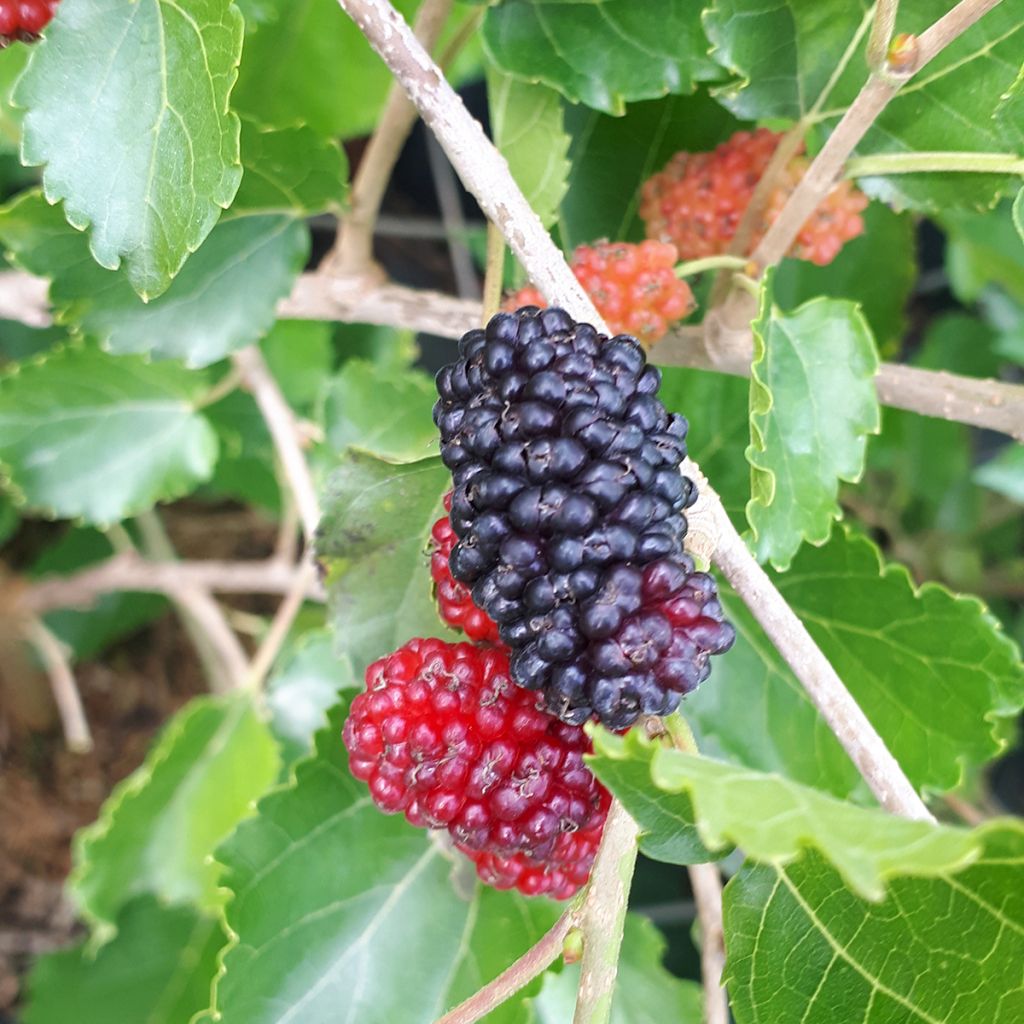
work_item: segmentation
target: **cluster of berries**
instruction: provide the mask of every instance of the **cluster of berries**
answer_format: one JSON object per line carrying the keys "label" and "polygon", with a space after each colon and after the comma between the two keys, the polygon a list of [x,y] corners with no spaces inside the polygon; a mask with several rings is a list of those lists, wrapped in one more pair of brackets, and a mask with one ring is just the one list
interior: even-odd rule
{"label": "cluster of berries", "polygon": [[30,42],[36,39],[52,18],[56,10],[59,0],[0,0],[0,48],[14,41]]}
{"label": "cluster of berries", "polygon": [[678,472],[685,450],[686,420],[668,413],[655,395],[661,379],[634,338],[606,338],[560,311],[529,307],[493,318],[486,330],[469,332],[460,343],[460,359],[438,374],[437,422],[454,487],[432,532],[431,573],[442,618],[474,643],[416,639],[368,668],[366,691],[355,699],[343,732],[353,774],[366,782],[377,805],[422,827],[446,830],[486,883],[531,894],[569,898],[589,877],[611,798],[582,760],[592,747],[582,724],[593,716],[621,731],[643,714],[666,714],[708,674],[708,655],[727,649],[732,639],[710,576],[696,572],[681,546],[687,523],[681,512],[694,498],[693,485]]}
{"label": "cluster of berries", "polygon": [[[680,258],[674,245],[651,239],[641,243],[605,242],[577,247],[570,262],[571,269],[612,331],[632,335],[649,347],[662,338],[672,324],[686,317],[696,307],[690,287],[674,273]],[[527,287],[517,292],[506,301],[505,308],[510,311],[526,306],[546,307],[543,297],[535,288]]]}
{"label": "cluster of berries", "polygon": [[366,691],[354,699],[343,733],[353,775],[368,783],[374,802],[387,813],[402,813],[415,826],[447,830],[458,848],[473,861],[482,880],[499,888],[518,888],[523,894],[568,898],[588,879],[611,798],[582,761],[591,748],[585,730],[557,721],[538,707],[537,696],[513,684],[505,649],[417,638],[369,667]]}
{"label": "cluster of berries", "polygon": [[[663,337],[672,325],[687,316],[695,306],[689,286],[674,275],[677,262],[726,254],[755,189],[783,136],[765,129],[738,132],[710,153],[676,153],[664,169],[647,180],[641,190],[640,213],[648,238],[643,243],[607,242],[578,246],[569,265],[612,331],[634,335],[648,348]],[[849,181],[837,183],[800,231],[788,255],[822,265],[832,262],[845,243],[863,232],[862,214],[868,199]],[[783,169],[754,230],[747,251],[752,251],[778,216],[810,164],[800,152]],[[537,289],[528,286],[514,293],[504,304],[509,312],[529,304],[543,309],[546,303]]]}
{"label": "cluster of berries", "polygon": [[733,639],[710,577],[696,571],[681,547],[687,526],[683,511],[697,497],[692,483],[680,473],[688,424],[656,398],[661,376],[633,337],[606,338],[587,324],[576,324],[563,310],[526,307],[513,314],[497,314],[484,329],[468,332],[459,343],[460,359],[440,372],[435,418],[441,433],[441,454],[455,481],[449,520],[457,540],[449,559],[453,579],[470,587],[473,603],[497,624],[500,641],[512,651],[511,670],[516,684],[542,693],[549,711],[573,725],[595,716],[612,730],[628,729],[642,714],[665,715],[709,673],[708,656],[728,649]]}
{"label": "cluster of berries", "polygon": [[[642,187],[640,211],[648,237],[674,244],[681,259],[696,259],[726,253],[741,219],[782,136],[763,128],[752,132],[740,131],[709,153],[676,153],[663,170],[650,178]],[[821,265],[831,263],[845,243],[863,232],[862,214],[868,199],[848,181],[838,183],[801,229],[789,255]],[[809,166],[807,159],[798,153],[788,162],[753,234],[750,249],[754,248],[777,217]]]}

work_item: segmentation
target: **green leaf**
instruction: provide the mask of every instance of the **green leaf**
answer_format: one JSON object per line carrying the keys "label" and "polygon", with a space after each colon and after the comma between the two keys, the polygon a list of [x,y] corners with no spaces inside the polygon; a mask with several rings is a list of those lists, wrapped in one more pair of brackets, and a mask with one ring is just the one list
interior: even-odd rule
{"label": "green leaf", "polygon": [[238,118],[227,107],[242,46],[243,22],[238,9],[225,0],[187,0],[183,6],[166,0],[141,0],[128,4],[107,4],[94,0],[67,0],[37,47],[16,91],[15,101],[26,109],[22,155],[27,164],[44,165],[43,182],[50,203],[63,199],[68,221],[80,230],[91,226],[90,248],[98,264],[114,270],[123,262],[132,287],[146,299],[164,292],[191,252],[196,250],[235,195],[241,177]]}
{"label": "green leaf", "polygon": [[[278,125],[304,124],[322,137],[349,137],[366,133],[373,127],[382,108],[391,82],[391,74],[367,43],[360,30],[334,0],[276,0],[265,5],[265,17],[247,37],[236,89],[232,98],[235,108],[262,123]],[[418,5],[418,0],[400,0],[395,5],[408,21]]]}
{"label": "green leaf", "polygon": [[141,897],[128,904],[118,918],[118,937],[96,952],[87,943],[43,956],[36,964],[29,979],[29,998],[21,1019],[27,1024],[108,1024],[113,1018],[122,1024],[181,1024],[208,1006],[211,980],[216,972],[216,956],[225,939],[218,921],[189,907],[164,907],[151,897]]}
{"label": "green leaf", "polygon": [[211,910],[223,902],[218,891],[219,869],[210,856],[215,848],[250,811],[253,803],[277,777],[278,759],[275,745],[249,694],[237,694],[227,698],[197,698],[175,715],[140,768],[118,785],[105,803],[96,822],[76,835],[75,866],[69,885],[80,912],[93,923],[101,940],[113,934],[117,913],[133,896],[149,892],[168,902],[190,902]]}
{"label": "green leaf", "polygon": [[981,845],[980,855],[967,867],[924,878],[911,869],[889,879],[884,899],[872,902],[844,888],[842,878],[813,851],[788,864],[747,867],[725,887],[724,918],[728,956],[725,977],[738,1024],[760,1021],[801,1021],[805,1024],[833,1024],[837,1021],[916,1022],[954,1024],[1012,1024],[1024,1011],[1019,968],[1024,956],[1024,890],[1019,883],[1024,860],[1024,833],[1019,822],[993,822],[973,834]]}
{"label": "green leaf", "polygon": [[508,162],[513,177],[531,206],[546,227],[550,227],[557,217],[558,208],[568,188],[570,135],[564,130],[562,104],[558,93],[542,85],[521,82],[492,68],[487,69],[487,83],[491,126],[495,143]]}
{"label": "green leaf", "polygon": [[12,104],[12,92],[29,59],[31,48],[23,46],[9,46],[0,51],[0,145],[3,149],[17,152],[21,141],[21,129],[23,112]]}
{"label": "green leaf", "polygon": [[[223,973],[216,985],[214,1011],[221,1024],[259,1024],[299,1019],[305,1024],[332,1024],[342,1018],[373,1024],[428,1024],[505,968],[549,929],[559,910],[552,902],[490,891],[471,880],[462,895],[452,884],[453,872],[465,883],[466,860],[454,865],[441,845],[397,816],[384,816],[373,804],[364,785],[350,777],[340,736],[344,707],[332,713],[330,726],[316,736],[316,756],[297,765],[293,784],[262,799],[256,817],[242,824],[217,854],[227,868],[223,880],[233,895],[224,912],[235,941],[223,957]],[[526,1024],[526,1015],[511,1003],[492,1019]]]}
{"label": "green leaf", "polygon": [[155,502],[179,497],[210,476],[216,456],[217,442],[209,423],[195,409],[204,381],[176,364],[150,364],[140,357],[114,357],[87,348],[65,347],[40,361],[24,366],[0,380],[0,460],[21,500],[31,508],[63,518],[80,518],[100,526],[119,521],[151,507]]}
{"label": "green leaf", "polygon": [[496,66],[507,73],[529,82],[541,82],[561,92],[566,98],[612,114],[622,114],[625,102],[694,91],[697,81],[715,77],[719,71],[706,55],[707,43],[701,25],[701,6],[684,0],[646,0],[641,4],[626,0],[508,0],[488,10],[483,30],[484,46]]}
{"label": "green leaf", "polygon": [[751,368],[750,405],[751,443],[746,453],[751,469],[751,497],[746,513],[754,534],[757,556],[784,570],[804,539],[818,545],[828,539],[833,521],[842,515],[837,501],[839,480],[858,481],[863,470],[867,435],[880,430],[879,406],[874,381],[879,363],[872,334],[856,303],[819,297],[786,314],[773,305],[770,286],[764,287],[759,317],[753,322],[754,356]]}
{"label": "green leaf", "polygon": [[305,226],[287,215],[268,215],[231,219],[217,225],[168,290],[155,300],[142,302],[122,274],[104,270],[91,259],[84,236],[67,225],[57,208],[48,206],[38,191],[23,194],[0,212],[0,238],[20,267],[52,279],[50,294],[59,321],[99,341],[102,346],[115,353],[149,353],[158,358],[178,358],[193,366],[205,366],[258,339],[273,325],[277,301],[288,294],[308,255],[309,241]]}
{"label": "green leaf", "polygon": [[[749,442],[749,426],[748,403],[750,387],[746,380],[718,373],[663,366],[659,396],[669,410],[683,414],[690,422],[687,443],[690,454],[714,484],[732,521],[739,526],[743,521],[745,508],[750,496],[750,471],[742,454]],[[652,357],[657,362],[657,346]]]}
{"label": "green leaf", "polygon": [[[632,815],[635,798],[632,786],[619,787],[621,765],[636,761],[646,766],[652,793],[645,799],[659,801],[661,818],[691,825],[709,851],[726,852],[736,845],[753,861],[781,866],[793,862],[804,849],[816,849],[836,868],[846,886],[867,899],[881,898],[888,878],[909,872],[921,877],[934,877],[962,868],[977,858],[981,848],[977,838],[970,832],[902,818],[880,810],[857,807],[776,775],[759,773],[701,756],[684,753],[648,739],[635,729],[621,738],[600,729],[595,734],[595,755],[586,758],[592,769]],[[638,801],[638,823],[651,813]]]}
{"label": "green leaf", "polygon": [[307,216],[328,211],[339,212],[347,194],[348,165],[344,150],[332,139],[323,138],[306,125],[277,129],[263,126],[248,118],[242,118],[241,157],[244,170],[242,181],[231,207],[231,214],[286,213],[296,216]]}
{"label": "green leaf", "polygon": [[430,378],[418,371],[394,371],[363,360],[348,360],[326,389],[324,415],[327,445],[335,452],[341,453],[351,446],[389,460],[410,461],[423,459],[437,449],[437,429],[433,422],[432,411],[436,398],[436,390]]}
{"label": "green leaf", "polygon": [[438,457],[401,465],[391,464],[350,449],[327,482],[317,546],[318,555],[327,566],[329,620],[352,658],[356,671],[362,673],[369,664],[413,637],[453,636],[441,623],[431,597],[427,543],[431,527],[442,513],[441,497],[450,484],[450,476]]}
{"label": "green leaf", "polygon": [[[716,57],[736,78],[719,92],[722,103],[734,113],[748,120],[801,119],[827,133],[833,129],[869,77],[864,54],[871,12],[867,3],[825,4],[794,0],[715,0],[704,21]],[[1024,103],[1000,106],[1018,74],[1024,15],[1015,5],[999,5],[956,39],[899,91],[856,147],[857,154],[945,151],[966,152],[1020,152],[1024,131]],[[1015,181],[1011,175],[930,172],[861,178],[859,184],[868,193],[900,207],[930,210],[969,206],[988,206]],[[918,34],[950,9],[946,0],[905,0],[899,5],[896,32]]]}
{"label": "green leaf", "polygon": [[692,96],[668,96],[659,100],[629,104],[622,117],[607,116],[584,106],[568,106],[565,112],[566,128],[572,140],[570,152],[571,170],[569,188],[561,207],[560,230],[565,249],[604,238],[627,241],[642,240],[645,231],[638,215],[641,186],[651,175],[661,170],[677,151],[709,151],[741,126],[702,90]]}
{"label": "green leaf", "polygon": [[[978,599],[954,595],[935,583],[916,588],[904,567],[882,563],[877,548],[869,541],[838,529],[826,547],[802,549],[788,572],[772,579],[819,645],[916,787],[945,792],[958,786],[965,767],[982,765],[997,754],[1005,743],[999,718],[1014,715],[1024,703],[1024,669],[1016,648]],[[732,652],[716,661],[712,677],[687,702],[687,713],[724,756],[759,770],[775,771],[842,796],[859,795],[857,774],[800,687],[743,605],[725,592],[725,604],[739,636]]]}
{"label": "green leaf", "polygon": [[973,475],[974,481],[1016,502],[1024,504],[1024,446],[1010,444],[1005,447],[994,457],[976,469]]}
{"label": "green leaf", "polygon": [[347,654],[334,652],[330,633],[323,628],[307,632],[288,650],[275,669],[267,684],[266,706],[271,718],[270,725],[281,749],[283,759],[287,767],[311,752],[314,734],[326,725],[328,710],[337,703],[340,691],[360,688],[362,684]]}
{"label": "green leaf", "polygon": [[[44,620],[47,626],[70,650],[76,661],[94,657],[117,640],[130,635],[162,614],[167,608],[166,599],[158,594],[119,592],[99,595],[87,609],[63,608],[46,613]],[[32,565],[28,575],[37,577],[54,574],[66,575],[111,557],[115,552],[109,538],[101,532],[88,528],[72,527],[42,552]]]}
{"label": "green leaf", "polygon": [[[650,920],[628,913],[612,1004],[610,1024],[702,1024],[702,987],[695,982],[682,980],[673,976],[661,964],[665,949],[665,940]],[[572,1019],[579,981],[579,965],[565,967],[560,973],[546,973],[542,992],[531,1003],[539,1024],[565,1024]]]}
{"label": "green leaf", "polygon": [[918,273],[915,251],[915,225],[912,216],[896,214],[881,203],[871,202],[863,214],[865,232],[845,245],[832,263],[822,267],[805,260],[784,259],[772,278],[774,300],[782,309],[791,309],[820,295],[851,300],[858,303],[881,351],[898,352],[906,327],[905,308]]}
{"label": "green leaf", "polygon": [[294,410],[310,411],[319,399],[333,367],[332,324],[308,320],[283,320],[277,322],[260,344],[266,362],[289,404]]}

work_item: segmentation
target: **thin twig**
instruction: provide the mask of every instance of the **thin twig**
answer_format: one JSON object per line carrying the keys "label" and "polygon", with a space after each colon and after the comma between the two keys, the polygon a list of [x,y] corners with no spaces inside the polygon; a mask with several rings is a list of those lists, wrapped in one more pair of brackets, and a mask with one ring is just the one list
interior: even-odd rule
{"label": "thin twig", "polygon": [[[225,693],[240,686],[245,676],[248,659],[223,610],[206,589],[187,585],[171,596],[181,622],[189,636],[200,660],[210,688],[214,693]],[[151,509],[136,518],[145,554],[155,561],[173,563],[177,562],[177,554],[157,512]]]}
{"label": "thin twig", "polygon": [[541,939],[513,964],[473,995],[437,1020],[435,1024],[474,1024],[509,999],[542,973],[561,955],[565,938],[577,923],[578,911],[573,904]]}
{"label": "thin twig", "polygon": [[311,585],[316,579],[316,564],[310,555],[303,561],[296,574],[292,587],[285,596],[274,615],[269,628],[258,648],[247,671],[246,682],[249,687],[259,690],[270,671],[286,639],[297,614],[306,598]]}
{"label": "thin twig", "polygon": [[614,987],[617,974],[628,900],[637,853],[639,832],[636,824],[617,799],[613,799],[605,825],[580,917],[580,927],[583,933],[583,951],[579,986],[573,1024],[606,1024],[610,1019]]}
{"label": "thin twig", "polygon": [[445,231],[449,255],[456,286],[456,291],[460,298],[478,298],[481,294],[479,277],[466,239],[467,233],[466,222],[456,177],[434,135],[429,135],[427,141],[428,160]]}
{"label": "thin twig", "polygon": [[313,480],[299,441],[300,435],[294,413],[288,405],[260,350],[253,345],[235,352],[233,360],[242,373],[243,385],[252,393],[268,427],[286,479],[294,495],[307,542],[312,541],[320,516],[319,504]]}
{"label": "thin twig", "polygon": [[722,883],[719,867],[714,863],[688,865],[688,873],[697,909],[701,936],[701,970],[704,995],[704,1024],[729,1024],[730,1017],[727,995],[722,983],[725,960],[724,930],[722,904]]}
{"label": "thin twig", "polygon": [[[417,111],[398,84],[393,82],[383,110],[354,176],[349,196],[349,209],[340,224],[335,245],[321,265],[323,271],[333,276],[364,276],[374,265],[372,246],[375,222],[395,165],[417,118]],[[428,51],[432,51],[451,12],[452,0],[424,0],[417,13],[414,25],[414,33]]]}
{"label": "thin twig", "polygon": [[[154,562],[133,554],[119,554],[71,575],[43,576],[13,595],[17,610],[37,615],[59,608],[79,608],[91,606],[98,597],[111,592],[130,591],[158,593],[173,597],[189,589],[196,588],[222,593],[249,594],[286,594],[292,590],[298,567],[272,559],[263,561],[237,562],[211,560],[168,562]],[[307,593],[311,600],[323,600],[322,588],[314,582]]]}
{"label": "thin twig", "polygon": [[[710,497],[700,510],[710,521],[710,531],[714,538],[712,560],[747,606],[784,659],[883,807],[893,813],[910,819],[934,821],[933,817],[871,723],[864,714],[801,621],[778,591],[766,573],[752,556],[743,540],[697,467],[686,459],[682,472],[697,482],[699,492]],[[693,533],[698,536],[708,528],[699,522]]]}
{"label": "thin twig", "polygon": [[22,628],[25,637],[37,652],[49,679],[68,749],[75,753],[86,753],[92,749],[93,742],[77,685],[63,644],[38,617],[31,617],[24,621]]}
{"label": "thin twig", "polygon": [[[277,311],[280,318],[321,320],[391,326],[456,339],[481,322],[481,304],[432,291],[414,289],[388,282],[371,287],[332,290],[330,282],[314,272],[301,275],[291,295],[280,303]],[[887,405],[995,431],[1024,442],[1024,386],[884,362],[876,379],[880,401]],[[653,350],[653,360],[663,366],[683,366],[749,376],[752,345],[748,319],[727,330],[728,340],[724,338],[721,324],[706,320],[704,327],[682,326],[669,333]],[[0,273],[0,295],[5,274],[13,281],[38,280],[16,271]],[[20,314],[12,309],[11,318],[21,320]]]}
{"label": "thin twig", "polygon": [[413,34],[406,22],[387,0],[337,0],[342,8],[349,14],[416,105],[424,122],[431,128],[468,191],[474,195],[488,219],[496,224],[533,282],[548,301],[562,306],[602,330],[606,327],[583,288],[569,270],[559,250],[514,181],[507,164]]}

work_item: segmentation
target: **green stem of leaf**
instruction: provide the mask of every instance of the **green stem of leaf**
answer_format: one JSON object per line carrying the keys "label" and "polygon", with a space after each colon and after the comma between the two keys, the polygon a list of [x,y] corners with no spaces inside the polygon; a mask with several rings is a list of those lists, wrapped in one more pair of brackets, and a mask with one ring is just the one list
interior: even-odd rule
{"label": "green stem of leaf", "polygon": [[237,367],[233,367],[204,394],[198,398],[195,404],[197,409],[205,408],[216,403],[234,391],[240,386],[242,378],[241,372]]}
{"label": "green stem of leaf", "polygon": [[968,172],[1024,175],[1024,158],[1015,154],[992,153],[944,152],[928,152],[879,154],[851,159],[846,163],[845,172],[846,177],[853,178],[881,175],[932,172]]}
{"label": "green stem of leaf", "polygon": [[482,301],[482,322],[486,323],[500,308],[504,274],[505,254],[504,238],[501,232],[493,223],[489,222],[487,229],[486,265]]}
{"label": "green stem of leaf", "polygon": [[744,257],[728,255],[716,255],[705,258],[682,262],[676,265],[674,273],[679,278],[687,278],[709,270],[731,269],[740,270],[744,269],[749,261]]}

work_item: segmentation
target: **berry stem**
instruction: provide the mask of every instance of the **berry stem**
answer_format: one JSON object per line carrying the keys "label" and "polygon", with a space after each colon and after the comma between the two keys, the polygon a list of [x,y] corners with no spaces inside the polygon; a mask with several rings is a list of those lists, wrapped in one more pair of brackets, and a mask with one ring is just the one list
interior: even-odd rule
{"label": "berry stem", "polygon": [[728,269],[743,270],[749,262],[745,257],[722,254],[679,263],[674,270],[677,277],[685,278],[697,275],[708,270]]}
{"label": "berry stem", "polygon": [[488,222],[487,231],[486,265],[483,289],[482,306],[482,323],[486,323],[501,308],[505,260],[505,244],[503,234],[492,222]]}
{"label": "berry stem", "polygon": [[926,152],[877,154],[848,160],[845,167],[845,174],[849,179],[880,175],[931,172],[967,172],[1024,175],[1024,157],[1008,153],[935,152]]}
{"label": "berry stem", "polygon": [[627,904],[635,865],[639,832],[637,825],[617,800],[613,800],[607,819],[582,908],[580,925],[584,939],[579,988],[573,1024],[607,1024],[611,1016],[612,1001],[624,929]]}
{"label": "berry stem", "polygon": [[541,974],[562,955],[565,939],[578,925],[581,896],[578,896],[548,932],[530,949],[498,976],[463,1002],[437,1020],[435,1024],[473,1024],[490,1013]]}

